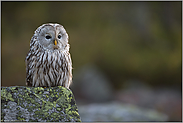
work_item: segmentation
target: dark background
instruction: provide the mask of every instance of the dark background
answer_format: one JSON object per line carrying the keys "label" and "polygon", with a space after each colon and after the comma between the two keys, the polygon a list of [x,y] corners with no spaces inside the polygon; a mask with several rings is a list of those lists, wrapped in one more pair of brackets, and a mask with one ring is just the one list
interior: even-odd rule
{"label": "dark background", "polygon": [[[73,81],[74,83],[71,88],[78,98],[84,99],[85,97],[77,94],[77,80],[76,81],[77,75],[82,68],[86,66],[95,66],[107,79],[115,96],[118,91],[125,89],[129,81],[133,80],[132,84],[138,81],[135,85],[139,82],[146,85],[151,88],[166,88],[175,90],[181,95],[182,89],[181,80],[182,56],[181,52],[182,40],[182,2],[1,2],[1,59],[2,63],[1,82],[1,86],[25,86],[25,57],[29,49],[29,42],[36,28],[43,24],[49,22],[62,24],[69,35],[70,51],[73,63]],[[181,120],[181,110],[175,115],[180,115],[180,116],[171,118],[176,121]]]}

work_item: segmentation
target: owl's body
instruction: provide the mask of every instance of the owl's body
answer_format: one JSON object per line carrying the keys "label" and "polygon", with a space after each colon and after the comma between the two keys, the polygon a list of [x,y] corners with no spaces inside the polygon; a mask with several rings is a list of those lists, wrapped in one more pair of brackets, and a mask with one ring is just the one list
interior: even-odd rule
{"label": "owl's body", "polygon": [[69,47],[68,40],[68,36],[65,30],[61,25],[57,24],[53,24],[49,23],[51,24],[44,24],[37,29],[34,34],[31,40],[30,45],[30,49],[26,57],[26,84],[29,86],[37,87],[38,86],[44,86],[48,87],[53,86],[63,86],[69,88],[70,85],[72,81],[72,63],[69,51],[70,45]]}

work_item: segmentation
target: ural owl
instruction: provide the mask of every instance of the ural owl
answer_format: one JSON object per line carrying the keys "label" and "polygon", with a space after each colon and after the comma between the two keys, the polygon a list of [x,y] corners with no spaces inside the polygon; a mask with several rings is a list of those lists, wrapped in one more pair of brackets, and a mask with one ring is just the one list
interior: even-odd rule
{"label": "ural owl", "polygon": [[67,88],[69,88],[70,85],[72,81],[72,63],[69,51],[70,46],[68,43],[68,35],[66,31],[62,25],[58,24],[47,23],[49,24],[44,24],[39,27],[38,27],[30,41],[30,48],[25,60],[26,64],[26,85],[34,87],[42,86],[44,87],[59,86],[63,86]]}

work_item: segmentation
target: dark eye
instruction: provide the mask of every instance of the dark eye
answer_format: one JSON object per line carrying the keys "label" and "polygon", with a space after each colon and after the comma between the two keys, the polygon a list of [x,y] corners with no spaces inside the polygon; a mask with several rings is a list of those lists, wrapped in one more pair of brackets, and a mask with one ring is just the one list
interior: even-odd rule
{"label": "dark eye", "polygon": [[58,35],[59,40],[61,37],[61,35]]}
{"label": "dark eye", "polygon": [[51,37],[52,36],[48,35],[47,34],[46,39],[50,39]]}

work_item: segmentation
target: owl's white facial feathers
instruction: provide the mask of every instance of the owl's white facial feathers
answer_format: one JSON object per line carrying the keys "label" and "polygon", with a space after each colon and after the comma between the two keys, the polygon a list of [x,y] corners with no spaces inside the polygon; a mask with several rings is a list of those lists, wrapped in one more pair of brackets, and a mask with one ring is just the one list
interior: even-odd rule
{"label": "owl's white facial feathers", "polygon": [[[66,31],[62,25],[56,24],[44,24],[38,28],[35,32],[35,35],[38,39],[39,44],[41,44],[45,50],[51,50],[49,51],[59,50],[63,51],[65,50],[69,50],[68,39],[68,35]],[[55,42],[56,40],[56,44]]]}

